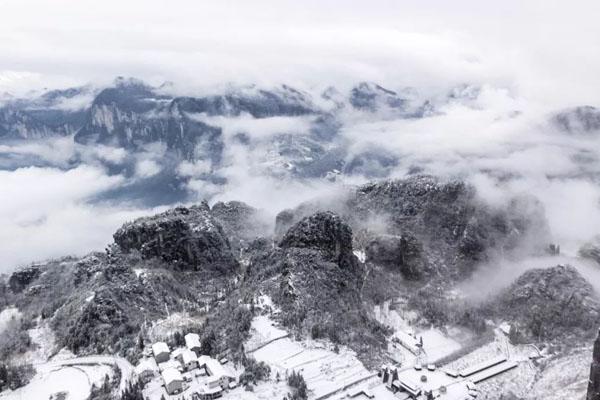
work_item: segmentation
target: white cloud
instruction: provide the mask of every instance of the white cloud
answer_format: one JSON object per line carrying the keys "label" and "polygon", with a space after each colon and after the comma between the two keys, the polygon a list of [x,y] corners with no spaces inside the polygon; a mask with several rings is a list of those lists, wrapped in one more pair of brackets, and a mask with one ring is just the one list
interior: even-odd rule
{"label": "white cloud", "polygon": [[307,132],[314,117],[300,116],[302,117],[279,116],[263,118],[255,118],[248,114],[244,114],[235,117],[219,116],[191,115],[191,117],[208,124],[218,126],[222,128],[224,136],[229,139],[235,135],[241,133],[248,135],[251,139],[260,140],[268,139],[273,136],[279,134],[294,134]]}
{"label": "white cloud", "polygon": [[6,271],[24,263],[72,254],[81,255],[93,250],[101,250],[112,241],[111,234],[125,221],[157,211],[131,208],[122,205],[118,207],[93,205],[86,201],[92,196],[108,189],[116,187],[123,182],[123,178],[116,176],[109,177],[100,169],[87,166],[82,166],[71,170],[66,171],[50,168],[24,168],[13,171],[0,171],[0,205],[0,226],[0,254],[2,254],[2,265],[0,270]]}
{"label": "white cloud", "polygon": [[194,162],[185,161],[180,164],[177,171],[180,176],[185,177],[198,177],[211,171],[211,162],[207,160],[198,160]]}
{"label": "white cloud", "polygon": [[161,171],[161,167],[155,160],[146,159],[138,162],[136,166],[136,176],[140,178],[146,178],[151,177],[157,174]]}
{"label": "white cloud", "polygon": [[362,3],[338,0],[278,1],[273,0],[213,2],[179,0],[168,5],[162,0],[117,2],[113,0],[97,3],[87,0],[60,0],[49,3],[38,0],[3,0],[0,18],[0,53],[5,72],[0,74],[0,91],[36,84],[46,86],[68,82],[107,81],[118,75],[132,75],[160,82],[167,79],[188,87],[234,81],[249,83],[286,82],[301,85],[353,83],[358,80],[374,80],[393,87],[410,85],[420,87],[467,82],[488,83],[515,88],[526,97],[553,104],[570,104],[582,102],[599,102],[600,77],[595,73],[600,67],[600,29],[595,18],[600,12],[600,3],[592,0],[529,2],[511,0],[495,4],[486,4],[472,0],[443,1],[429,0],[420,2],[381,0]]}

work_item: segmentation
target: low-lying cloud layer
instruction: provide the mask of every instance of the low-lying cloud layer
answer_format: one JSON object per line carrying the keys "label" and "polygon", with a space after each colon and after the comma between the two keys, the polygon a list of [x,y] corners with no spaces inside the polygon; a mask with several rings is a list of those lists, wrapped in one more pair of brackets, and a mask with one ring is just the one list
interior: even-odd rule
{"label": "low-lying cloud layer", "polygon": [[0,270],[8,270],[17,265],[48,258],[74,254],[80,255],[92,250],[101,250],[109,237],[123,222],[153,211],[148,209],[125,208],[121,205],[116,207],[89,204],[86,200],[98,193],[121,184],[122,177],[108,177],[101,169],[89,166],[81,166],[67,171],[51,168],[40,168],[36,167],[22,168],[15,171],[0,171],[0,205],[0,219],[2,226],[0,233],[0,252],[2,259]]}
{"label": "low-lying cloud layer", "polygon": [[[581,136],[560,132],[548,121],[558,109],[585,104],[600,105],[600,25],[596,24],[600,3],[593,1],[504,2],[493,4],[462,0],[450,3],[442,1],[411,2],[384,0],[352,5],[339,0],[311,1],[210,2],[179,1],[174,4],[158,0],[122,3],[61,0],[48,4],[33,0],[3,1],[0,14],[0,102],[36,90],[91,83],[90,89],[72,99],[62,99],[54,108],[71,110],[89,107],[95,90],[118,75],[135,76],[156,84],[173,81],[165,90],[191,95],[218,93],[231,84],[270,86],[282,83],[311,92],[315,103],[326,110],[334,109],[319,96],[330,85],[344,94],[359,81],[372,81],[397,91],[407,90],[420,100],[431,99],[436,112],[424,119],[401,118],[391,113],[339,112],[340,132],[324,151],[342,147],[346,165],[360,165],[344,176],[295,179],[277,141],[301,141],[315,119],[305,116],[258,118],[245,114],[234,117],[195,115],[190,117],[222,128],[224,145],[222,165],[217,170],[208,160],[184,161],[170,159],[163,145],[152,145],[134,154],[124,149],[101,145],[81,146],[70,136],[40,141],[0,143],[0,271],[34,260],[103,248],[121,222],[153,211],[153,206],[177,201],[162,198],[146,205],[132,199],[141,182],[152,182],[155,195],[167,184],[194,195],[187,200],[243,200],[274,215],[283,208],[375,178],[397,178],[417,172],[467,179],[477,187],[481,196],[492,204],[502,204],[515,194],[533,194],[544,204],[554,240],[573,255],[581,244],[600,233],[600,188],[597,184],[600,167],[600,133]],[[445,97],[452,87],[464,90],[452,101]],[[312,143],[302,141],[299,149]]]}

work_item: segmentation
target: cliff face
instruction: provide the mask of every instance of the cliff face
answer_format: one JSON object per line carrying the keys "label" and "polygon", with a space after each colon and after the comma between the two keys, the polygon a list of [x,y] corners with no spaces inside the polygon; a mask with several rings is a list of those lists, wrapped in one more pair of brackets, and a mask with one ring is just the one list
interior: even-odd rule
{"label": "cliff face", "polygon": [[600,330],[598,336],[595,341],[593,351],[593,358],[590,370],[590,376],[588,386],[587,395],[586,400],[600,400]]}
{"label": "cliff face", "polygon": [[302,220],[288,230],[280,243],[281,248],[311,248],[321,250],[327,259],[337,263],[341,267],[352,266],[355,260],[352,251],[352,230],[347,224],[343,223],[340,217],[330,212],[319,212]]}
{"label": "cliff face", "polygon": [[600,303],[596,293],[590,283],[585,280],[576,269],[570,266],[559,265],[551,268],[532,269],[525,272],[507,289],[495,300],[498,311],[498,315],[513,322],[523,335],[530,340],[550,340],[568,335],[576,334],[581,337],[593,330],[600,320]]}
{"label": "cliff face", "polygon": [[305,203],[293,210],[282,211],[277,217],[275,232],[280,235],[306,215],[329,208],[339,213],[341,217],[354,231],[366,237],[367,260],[380,265],[401,265],[403,275],[412,281],[435,275],[452,278],[462,278],[469,275],[478,263],[486,261],[496,254],[516,250],[522,242],[541,247],[548,243],[546,222],[542,205],[533,198],[515,198],[505,210],[492,208],[478,197],[474,187],[462,181],[447,181],[432,176],[422,175],[399,180],[389,180],[366,184],[353,190],[342,200],[335,204]]}
{"label": "cliff face", "polygon": [[155,257],[171,264],[176,269],[194,270],[207,269],[223,272],[233,271],[237,266],[237,262],[233,254],[229,240],[220,224],[211,215],[207,204],[187,208],[179,207],[151,217],[141,218],[131,223],[126,224],[114,234],[115,242],[125,254],[135,250],[140,252],[143,258],[147,259]]}

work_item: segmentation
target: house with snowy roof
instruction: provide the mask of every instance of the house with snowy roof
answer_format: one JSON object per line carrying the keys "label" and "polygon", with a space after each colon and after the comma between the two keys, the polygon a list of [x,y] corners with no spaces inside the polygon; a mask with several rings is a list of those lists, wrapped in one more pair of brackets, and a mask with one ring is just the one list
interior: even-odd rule
{"label": "house with snowy roof", "polygon": [[196,353],[191,350],[187,349],[183,352],[182,353],[182,357],[181,361],[185,370],[189,371],[194,369],[198,367],[198,359]]}
{"label": "house with snowy roof", "polygon": [[208,375],[212,378],[218,379],[220,384],[223,388],[227,388],[229,383],[235,380],[235,376],[230,372],[217,360],[211,357],[203,355],[198,358],[198,364],[200,367],[204,367]]}
{"label": "house with snowy roof", "polygon": [[141,360],[140,361],[134,371],[136,376],[143,382],[146,383],[153,379],[158,373],[158,367],[155,361],[151,358],[146,358]]}
{"label": "house with snowy roof", "polygon": [[178,370],[173,368],[169,368],[162,372],[162,376],[167,393],[171,395],[174,394],[181,393],[183,390],[184,380],[182,374]]}
{"label": "house with snowy roof", "polygon": [[196,352],[200,352],[201,346],[200,338],[198,334],[194,333],[189,333],[184,336],[184,338],[186,347],[190,350]]}
{"label": "house with snowy roof", "polygon": [[152,351],[157,364],[164,362],[169,360],[170,356],[169,348],[167,344],[164,342],[157,342],[152,345]]}

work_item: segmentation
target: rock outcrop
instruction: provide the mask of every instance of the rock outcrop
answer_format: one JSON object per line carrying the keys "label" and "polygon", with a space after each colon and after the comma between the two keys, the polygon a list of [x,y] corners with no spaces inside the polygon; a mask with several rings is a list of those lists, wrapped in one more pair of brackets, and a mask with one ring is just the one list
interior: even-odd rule
{"label": "rock outcrop", "polygon": [[20,292],[28,285],[36,279],[41,275],[43,271],[41,265],[32,265],[20,269],[12,273],[8,281],[9,286],[13,292]]}
{"label": "rock outcrop", "polygon": [[251,259],[245,280],[248,285],[259,287],[261,292],[268,293],[281,310],[281,322],[287,327],[299,333],[308,332],[315,338],[326,337],[337,343],[354,344],[353,348],[366,353],[375,346],[381,346],[385,344],[383,328],[375,322],[364,308],[361,298],[361,286],[364,279],[364,269],[353,254],[352,237],[352,229],[341,217],[331,212],[317,212],[298,221],[287,230],[276,248],[258,253]]}
{"label": "rock outcrop", "polygon": [[145,217],[124,225],[113,235],[116,244],[126,253],[135,250],[139,251],[143,258],[157,257],[178,269],[198,270],[203,269],[211,269],[221,272],[231,272],[237,267],[237,262],[232,251],[229,241],[222,227],[211,215],[207,203],[197,206],[187,207],[179,207],[151,217]]}
{"label": "rock outcrop", "polygon": [[0,138],[17,139],[36,139],[75,134],[84,123],[86,115],[86,108],[69,107],[68,104],[76,104],[92,95],[90,88],[85,87],[62,90],[55,90],[47,92],[38,97],[29,99],[13,99],[6,102],[0,102]]}
{"label": "rock outcrop", "polygon": [[600,400],[600,330],[593,346],[592,362],[590,370],[590,374],[587,392],[586,400]]}
{"label": "rock outcrop", "polygon": [[210,211],[211,216],[221,225],[230,242],[233,249],[237,252],[244,249],[251,242],[262,237],[268,237],[273,225],[267,224],[268,218],[259,210],[239,201],[232,201],[228,202],[218,202],[214,204]]}
{"label": "rock outcrop", "polygon": [[316,249],[322,251],[327,259],[337,263],[342,267],[351,266],[355,262],[352,250],[352,230],[339,216],[331,212],[319,212],[303,219],[294,226],[288,230],[279,244],[283,248],[303,248]]}
{"label": "rock outcrop", "polygon": [[522,275],[494,301],[497,305],[499,316],[512,322],[526,338],[533,340],[551,340],[566,335],[587,333],[600,323],[600,303],[597,295],[590,283],[585,280],[576,269],[570,266],[559,265],[551,268],[529,270]]}
{"label": "rock outcrop", "polygon": [[[415,176],[400,180],[390,180],[363,185],[352,191],[334,204],[317,202],[304,204],[293,210],[285,210],[277,216],[275,233],[282,232],[305,216],[318,211],[329,209],[339,213],[355,232],[373,232],[371,236],[383,233],[395,236],[412,238],[423,245],[422,270],[446,277],[460,279],[469,275],[478,263],[486,261],[497,254],[514,250],[525,243],[534,247],[545,248],[548,242],[548,230],[543,207],[540,202],[528,197],[515,198],[504,208],[492,208],[479,198],[474,187],[462,181],[456,180],[449,181],[430,176]],[[371,247],[371,260],[379,258],[373,253],[377,247]]]}
{"label": "rock outcrop", "polygon": [[411,280],[418,280],[430,275],[432,273],[426,261],[422,244],[414,237],[407,235],[402,236],[386,235],[379,235],[370,241],[365,249],[366,261],[382,265],[394,269],[398,269],[404,278]]}

